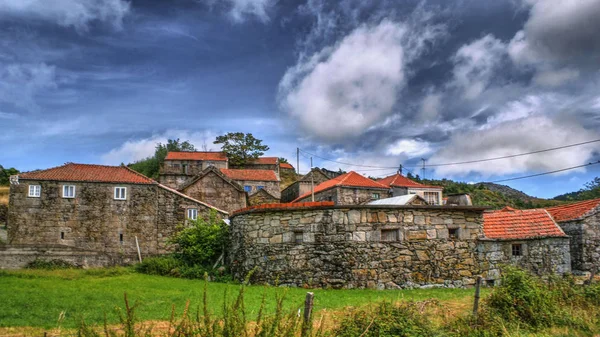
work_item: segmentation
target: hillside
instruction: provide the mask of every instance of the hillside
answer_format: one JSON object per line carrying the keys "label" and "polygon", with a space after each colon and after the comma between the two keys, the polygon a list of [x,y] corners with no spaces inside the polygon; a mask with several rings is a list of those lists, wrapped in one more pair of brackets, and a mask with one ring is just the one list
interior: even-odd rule
{"label": "hillside", "polygon": [[569,201],[574,201],[587,200],[591,199],[600,198],[600,177],[596,177],[595,179],[585,184],[583,188],[578,191],[574,192],[567,193],[557,196],[553,198],[554,200]]}
{"label": "hillside", "polygon": [[487,206],[496,209],[500,209],[506,206],[525,209],[530,208],[542,208],[557,205],[562,203],[561,201],[544,199],[532,197],[522,192],[504,185],[489,183],[470,184],[462,182],[457,182],[447,179],[440,180],[420,180],[421,183],[430,185],[443,186],[445,195],[460,193],[469,193],[475,206]]}

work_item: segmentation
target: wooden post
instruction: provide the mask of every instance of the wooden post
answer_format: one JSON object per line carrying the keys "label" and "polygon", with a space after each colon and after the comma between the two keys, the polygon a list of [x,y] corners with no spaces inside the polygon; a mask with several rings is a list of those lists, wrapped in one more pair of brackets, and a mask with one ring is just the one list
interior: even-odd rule
{"label": "wooden post", "polygon": [[480,297],[480,289],[482,281],[482,276],[478,276],[476,282],[475,289],[475,293],[473,311],[473,315],[476,316],[477,316]]}
{"label": "wooden post", "polygon": [[588,280],[583,283],[590,286],[593,282],[595,277],[595,269],[592,269],[590,273],[590,276]]}
{"label": "wooden post", "polygon": [[314,293],[310,292],[307,292],[305,300],[304,313],[303,317],[302,334],[301,336],[307,336],[311,329],[311,325],[312,323],[311,318],[313,307]]}
{"label": "wooden post", "polygon": [[139,261],[141,264],[142,262],[142,260],[141,253],[138,240],[137,236],[135,236],[135,239],[136,245]]}

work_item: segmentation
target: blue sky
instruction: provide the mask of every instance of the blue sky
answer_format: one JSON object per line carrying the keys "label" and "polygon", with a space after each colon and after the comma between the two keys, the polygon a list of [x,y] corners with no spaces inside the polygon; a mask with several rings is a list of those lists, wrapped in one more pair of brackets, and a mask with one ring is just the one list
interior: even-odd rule
{"label": "blue sky", "polygon": [[[45,0],[0,0],[0,165],[26,170],[45,168],[68,162],[116,164],[132,162],[152,154],[154,145],[169,138],[189,139],[199,148],[218,150],[212,143],[216,135],[232,131],[251,132],[271,147],[268,155],[285,157],[295,164],[296,147],[325,158],[377,168],[342,165],[314,158],[314,165],[378,176],[392,173],[399,163],[413,169],[425,157],[430,164],[473,160],[515,154],[600,139],[600,43],[599,0],[582,0],[575,3],[556,0],[463,1],[373,1],[182,0],[166,1],[84,0],[56,0],[51,7]],[[600,142],[585,146],[490,162],[429,168],[425,176],[470,181],[491,181],[580,165],[600,159]],[[599,165],[554,175],[505,183],[534,196],[549,197],[575,190],[600,173]],[[300,166],[302,173],[309,169],[309,159],[303,155]]]}

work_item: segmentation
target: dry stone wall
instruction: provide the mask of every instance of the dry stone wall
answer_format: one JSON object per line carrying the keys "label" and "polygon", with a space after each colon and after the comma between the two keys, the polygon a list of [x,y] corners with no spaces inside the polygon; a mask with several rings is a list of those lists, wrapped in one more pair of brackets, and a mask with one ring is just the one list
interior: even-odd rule
{"label": "dry stone wall", "polygon": [[570,246],[573,272],[578,273],[588,273],[593,271],[596,273],[600,272],[600,209],[597,209],[581,220],[563,222],[559,223],[560,226],[566,234],[570,236]]}
{"label": "dry stone wall", "polygon": [[483,273],[477,252],[477,241],[482,235],[482,208],[408,207],[338,206],[333,207],[302,209],[260,209],[237,213],[231,219],[232,242],[230,252],[231,267],[236,279],[243,279],[252,269],[257,268],[253,276],[255,281],[273,283],[278,280],[281,285],[297,286],[348,288],[394,288],[433,285],[454,287],[474,284],[476,275]]}

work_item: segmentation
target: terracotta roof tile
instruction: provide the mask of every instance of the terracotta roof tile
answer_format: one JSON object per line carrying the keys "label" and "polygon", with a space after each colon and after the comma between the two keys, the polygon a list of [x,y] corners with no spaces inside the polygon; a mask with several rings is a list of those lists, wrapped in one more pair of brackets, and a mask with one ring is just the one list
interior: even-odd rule
{"label": "terracotta roof tile", "polygon": [[547,208],[547,210],[554,218],[558,222],[567,221],[577,219],[582,217],[594,209],[600,206],[600,198],[595,199],[572,203],[564,205]]}
{"label": "terracotta roof tile", "polygon": [[[363,176],[353,171],[351,171],[334,178],[326,181],[318,185],[314,189],[314,193],[316,193],[324,191],[334,187],[352,187],[373,188],[384,189],[386,190],[390,188],[373,180]],[[292,202],[296,202],[311,195],[311,192],[310,192],[303,195],[292,201]]]}
{"label": "terracotta roof tile", "polygon": [[523,239],[539,237],[566,237],[565,233],[561,229],[546,210],[542,209],[518,210],[508,207],[498,211],[489,212],[483,213],[484,221],[483,226],[485,237],[492,239]]}
{"label": "terracotta roof tile", "polygon": [[280,163],[280,168],[287,169],[295,169],[291,164],[287,163]]}
{"label": "terracotta roof tile", "polygon": [[125,166],[111,166],[84,164],[68,163],[64,165],[44,170],[28,172],[20,174],[18,179],[62,181],[102,182],[140,184],[156,184],[155,181],[139,173],[132,170]]}
{"label": "terracotta roof tile", "polygon": [[168,152],[167,156],[166,156],[165,160],[194,160],[201,161],[199,160],[206,161],[227,161],[228,159],[225,153],[221,152]]}
{"label": "terracotta roof tile", "polygon": [[237,180],[258,181],[279,181],[275,171],[269,170],[264,170],[242,169],[219,169],[224,175],[233,180]]}
{"label": "terracotta roof tile", "polygon": [[378,180],[378,182],[388,187],[393,187],[391,186],[400,187],[426,188],[444,189],[440,186],[424,185],[407,178],[400,174],[396,173],[396,174]]}
{"label": "terracotta roof tile", "polygon": [[278,161],[278,157],[260,157],[251,161],[251,164],[262,165],[276,165]]}

